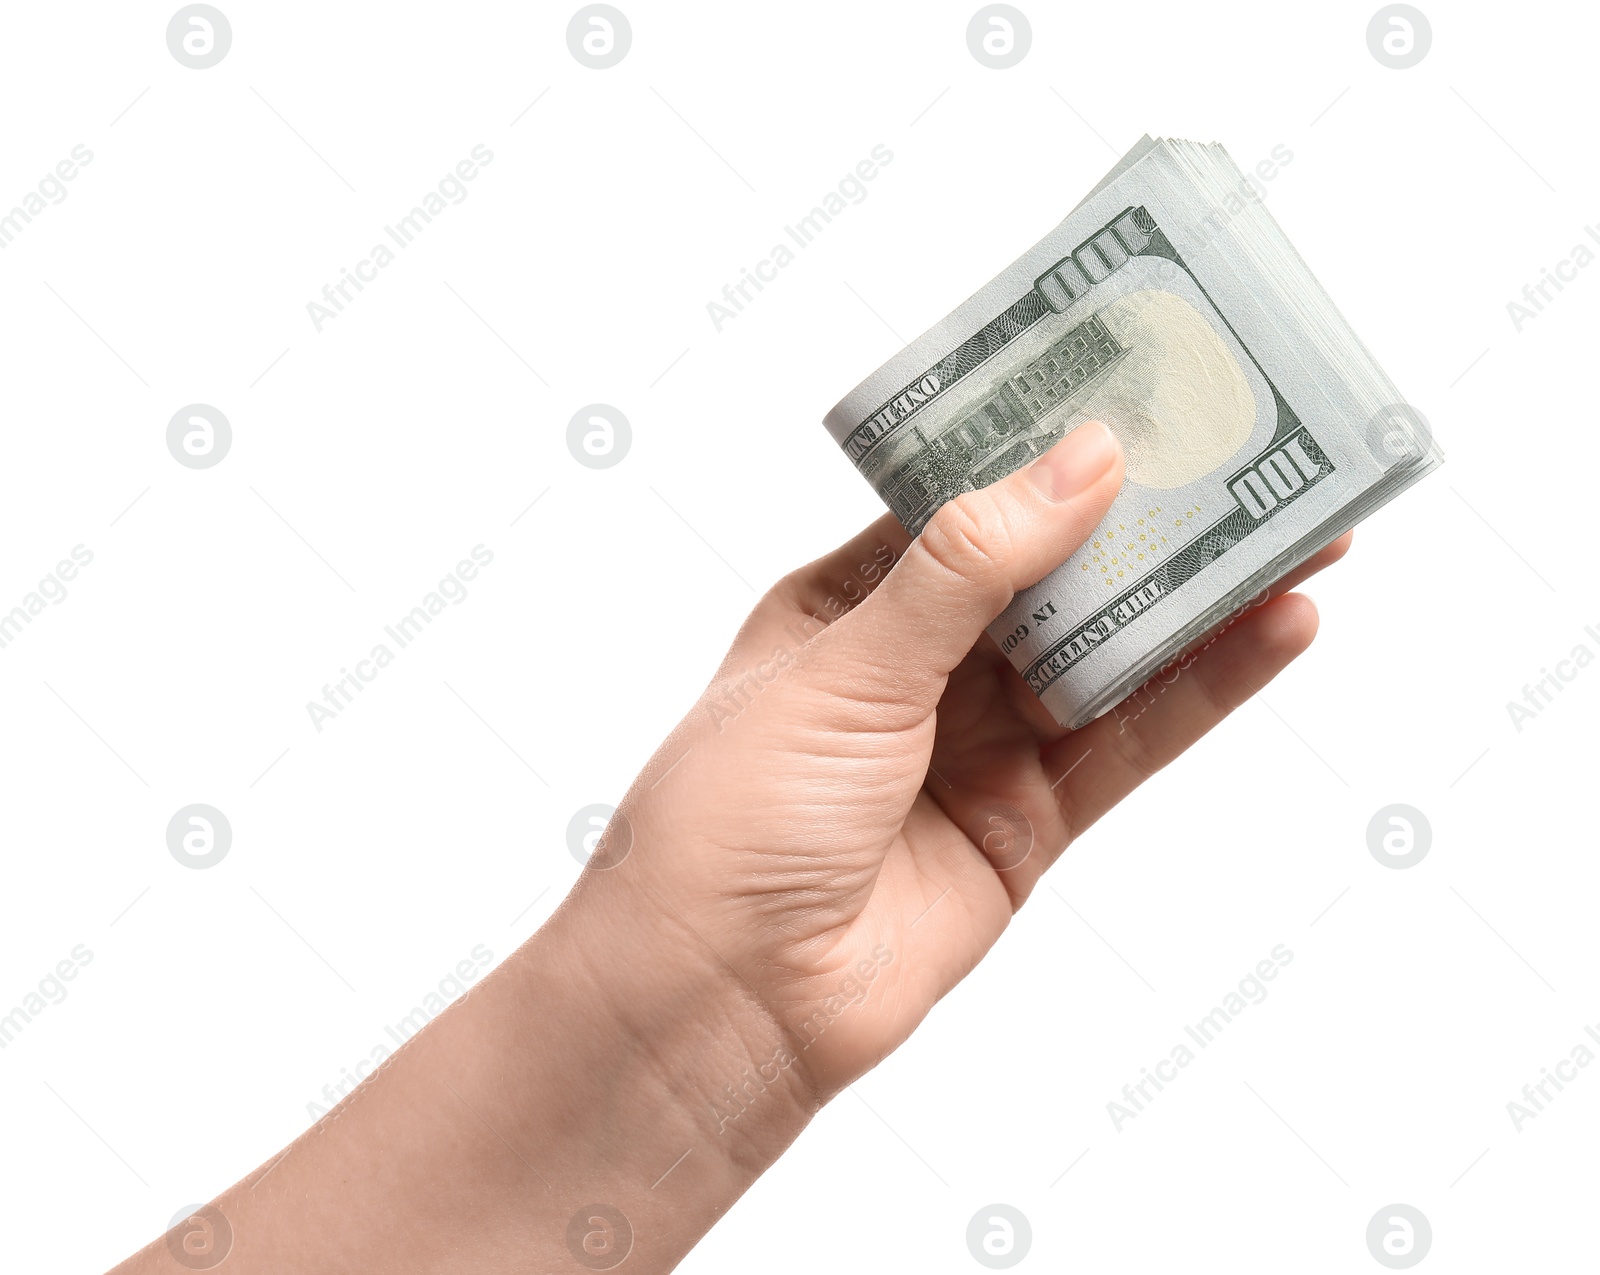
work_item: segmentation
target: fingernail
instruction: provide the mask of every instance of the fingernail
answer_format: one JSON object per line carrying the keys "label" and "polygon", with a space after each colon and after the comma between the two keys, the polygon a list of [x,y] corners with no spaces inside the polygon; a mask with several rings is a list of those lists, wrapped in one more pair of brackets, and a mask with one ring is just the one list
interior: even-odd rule
{"label": "fingernail", "polygon": [[1047,452],[1033,462],[1028,471],[1030,479],[1038,491],[1049,500],[1059,502],[1078,496],[1096,482],[1114,462],[1120,450],[1119,444],[1109,428],[1099,421],[1088,421],[1077,427]]}

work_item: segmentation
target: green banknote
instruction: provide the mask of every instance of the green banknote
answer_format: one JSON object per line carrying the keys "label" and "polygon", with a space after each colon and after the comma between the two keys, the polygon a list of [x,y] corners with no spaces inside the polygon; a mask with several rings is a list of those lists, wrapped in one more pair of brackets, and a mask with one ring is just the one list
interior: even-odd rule
{"label": "green banknote", "polygon": [[972,297],[865,380],[828,414],[825,425],[907,529],[917,533],[945,500],[1010,474],[1087,419],[1104,420],[1118,435],[1127,457],[1127,480],[1108,517],[1081,550],[1038,585],[1019,594],[990,632],[1061,724],[1078,727],[1116,704],[1277,579],[1442,461],[1430,432],[1361,344],[1221,147],[1145,138],[1056,229]]}

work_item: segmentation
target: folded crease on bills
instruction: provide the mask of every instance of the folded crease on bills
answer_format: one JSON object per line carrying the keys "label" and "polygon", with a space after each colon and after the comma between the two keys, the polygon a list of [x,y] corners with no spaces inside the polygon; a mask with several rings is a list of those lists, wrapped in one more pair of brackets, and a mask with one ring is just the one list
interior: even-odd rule
{"label": "folded crease on bills", "polygon": [[1128,459],[1125,485],[1092,540],[1036,586],[1022,591],[989,632],[1060,723],[1075,729],[1112,708],[1284,575],[1443,461],[1422,415],[1407,405],[1298,255],[1221,146],[1145,137],[1065,220],[992,281],[858,385],[824,418],[827,429],[901,522],[915,534],[949,498],[993,482],[1027,463],[1085,420],[1102,419],[1118,435]]}

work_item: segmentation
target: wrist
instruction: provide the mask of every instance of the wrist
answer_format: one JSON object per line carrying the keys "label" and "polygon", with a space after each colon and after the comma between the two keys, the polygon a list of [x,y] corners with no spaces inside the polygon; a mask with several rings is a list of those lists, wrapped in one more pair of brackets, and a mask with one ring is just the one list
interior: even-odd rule
{"label": "wrist", "polygon": [[707,925],[660,889],[640,881],[584,880],[550,926],[551,958],[572,970],[583,1012],[596,1015],[583,1039],[606,1043],[594,1047],[627,1052],[631,1058],[626,1086],[642,1088],[656,1117],[664,1101],[672,1119],[712,1158],[755,1175],[765,1169],[809,1121],[821,1104],[791,1036],[758,990],[729,961],[738,957],[726,944],[712,945]]}
{"label": "wrist", "polygon": [[593,1234],[592,1247],[604,1248],[616,1218],[591,1224],[581,1210],[599,1204],[626,1221],[637,1269],[667,1269],[679,1259],[800,1133],[818,1105],[784,1033],[756,994],[657,890],[591,873],[541,932],[506,962],[498,976],[504,983],[473,1029],[493,1034],[488,1054],[524,1077],[513,1108],[532,1145],[542,1146],[549,1212],[561,1226],[555,1241],[567,1245],[566,1227],[577,1217],[578,1239]]}

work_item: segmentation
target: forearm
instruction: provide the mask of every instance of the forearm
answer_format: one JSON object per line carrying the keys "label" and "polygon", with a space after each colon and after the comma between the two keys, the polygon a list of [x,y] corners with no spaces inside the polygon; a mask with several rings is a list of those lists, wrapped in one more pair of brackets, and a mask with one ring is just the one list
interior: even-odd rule
{"label": "forearm", "polygon": [[[804,1126],[811,1105],[794,1070],[767,1068],[772,1083],[745,1095],[746,1114],[730,1121],[727,1091],[770,1060],[781,1043],[770,1021],[669,908],[640,916],[624,892],[589,880],[544,929],[463,1000],[451,1007],[299,1140],[216,1201],[233,1234],[227,1269],[236,1275],[364,1268],[398,1273],[607,1269],[626,1254],[630,1271],[656,1271],[672,1267]],[[164,1237],[118,1268],[130,1274],[178,1269]]]}

